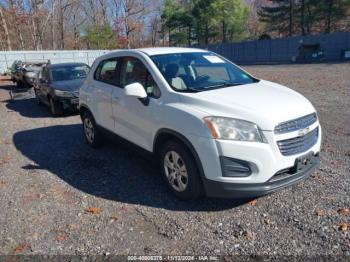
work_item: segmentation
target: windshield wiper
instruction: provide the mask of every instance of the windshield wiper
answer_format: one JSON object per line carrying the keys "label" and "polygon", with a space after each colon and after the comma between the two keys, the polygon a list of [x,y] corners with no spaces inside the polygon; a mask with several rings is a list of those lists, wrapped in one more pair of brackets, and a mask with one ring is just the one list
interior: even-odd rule
{"label": "windshield wiper", "polygon": [[183,91],[193,92],[197,93],[195,92],[201,92],[205,90],[203,90],[190,87],[187,87],[187,89]]}
{"label": "windshield wiper", "polygon": [[204,91],[205,90],[195,89],[197,88],[187,87],[188,88],[181,90],[182,89],[178,89],[171,85],[176,91],[181,92],[197,93],[198,92]]}
{"label": "windshield wiper", "polygon": [[245,83],[240,83],[236,82],[238,83],[232,82],[224,82],[226,83],[222,83],[210,86],[204,87],[205,90],[214,89],[225,87],[237,86],[242,85]]}

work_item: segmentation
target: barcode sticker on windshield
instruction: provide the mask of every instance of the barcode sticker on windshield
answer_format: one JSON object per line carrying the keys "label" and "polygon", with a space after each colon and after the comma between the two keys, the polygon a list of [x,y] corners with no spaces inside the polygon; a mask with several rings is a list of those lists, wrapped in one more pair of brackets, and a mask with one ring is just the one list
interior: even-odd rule
{"label": "barcode sticker on windshield", "polygon": [[217,56],[209,55],[211,56],[202,56],[210,62],[213,63],[225,63],[225,61],[219,57]]}

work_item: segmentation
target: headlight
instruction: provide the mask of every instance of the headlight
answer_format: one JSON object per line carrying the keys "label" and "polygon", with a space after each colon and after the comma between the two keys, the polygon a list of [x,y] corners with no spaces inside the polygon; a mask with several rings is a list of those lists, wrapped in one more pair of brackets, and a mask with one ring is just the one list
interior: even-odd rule
{"label": "headlight", "polygon": [[73,96],[72,92],[66,91],[55,89],[54,90],[55,95],[63,97],[71,97]]}
{"label": "headlight", "polygon": [[267,143],[267,141],[263,134],[257,125],[251,122],[235,119],[223,117],[207,117],[203,119],[212,133],[214,139],[232,140],[239,141],[243,141],[258,142]]}

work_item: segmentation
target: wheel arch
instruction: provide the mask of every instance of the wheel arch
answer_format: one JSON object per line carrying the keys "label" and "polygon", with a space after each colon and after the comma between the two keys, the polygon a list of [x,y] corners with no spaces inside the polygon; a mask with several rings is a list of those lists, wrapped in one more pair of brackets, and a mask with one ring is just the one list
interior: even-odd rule
{"label": "wheel arch", "polygon": [[163,129],[158,130],[155,136],[155,138],[153,142],[153,153],[158,156],[159,155],[160,145],[165,142],[172,139],[180,142],[188,148],[194,158],[195,161],[203,184],[204,184],[205,175],[201,161],[197,152],[192,144],[185,136],[178,132],[170,129],[165,128],[161,128]]}
{"label": "wheel arch", "polygon": [[91,111],[87,105],[83,104],[82,103],[79,107],[79,113],[82,120],[82,118],[83,114],[87,112],[87,113],[91,114],[92,117],[94,118],[94,117]]}

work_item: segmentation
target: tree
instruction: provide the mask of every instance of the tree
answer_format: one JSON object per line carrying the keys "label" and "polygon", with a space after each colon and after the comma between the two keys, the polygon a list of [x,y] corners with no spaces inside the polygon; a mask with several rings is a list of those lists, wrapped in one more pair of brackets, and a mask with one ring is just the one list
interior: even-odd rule
{"label": "tree", "polygon": [[257,1],[251,1],[250,4],[250,11],[246,27],[248,38],[253,40],[260,39],[264,34],[264,24],[259,21],[259,17],[257,12],[265,3],[266,5],[267,0],[261,0]]}
{"label": "tree", "polygon": [[314,33],[323,33],[321,32],[329,33],[338,29],[338,24],[344,21],[350,8],[350,0],[271,0],[271,3],[265,3],[258,12],[260,19],[260,21],[266,23],[268,32],[278,32],[279,36],[299,34],[304,35]]}
{"label": "tree", "polygon": [[216,34],[213,29],[212,10],[212,5],[214,1],[215,0],[195,0],[192,12],[192,14],[195,20],[196,28],[197,43],[200,44],[202,39],[203,39],[205,44],[208,45],[209,43],[209,39],[214,36],[216,35]]}
{"label": "tree", "polygon": [[68,9],[72,7],[73,3],[73,0],[58,0],[58,8],[57,6],[58,12],[58,17],[59,35],[59,48],[61,49],[65,49],[65,31],[66,17],[66,13]]}
{"label": "tree", "polygon": [[334,27],[335,26],[333,25],[341,19],[345,17],[350,6],[350,1],[348,0],[322,0],[320,4],[321,8],[320,9],[321,13],[323,13],[325,18],[324,21],[324,32],[326,33],[330,33]]}
{"label": "tree", "polygon": [[245,26],[246,25],[249,13],[249,7],[241,0],[194,0],[190,1],[180,0],[165,0],[165,7],[162,15],[163,23],[168,30],[169,44],[182,45],[186,44],[191,45],[193,39],[197,39],[198,44],[202,42],[209,44],[210,40],[215,38],[217,36],[221,36],[221,40],[223,43],[227,41],[240,40],[244,38]]}
{"label": "tree", "polygon": [[111,26],[107,25],[103,25],[105,26],[99,26],[93,27],[95,26],[88,27],[85,34],[84,39],[86,42],[89,49],[114,49],[117,47],[116,34],[113,30]]}
{"label": "tree", "polygon": [[118,10],[117,13],[121,18],[123,22],[124,31],[126,38],[127,44],[127,48],[131,48],[131,40],[130,42],[131,35],[135,30],[139,28],[140,24],[141,19],[142,21],[142,16],[145,15],[145,1],[143,0],[114,0],[114,3],[117,10]]}
{"label": "tree", "polygon": [[168,33],[168,38],[169,46],[171,45],[172,41],[172,30],[179,26],[180,25],[178,20],[179,14],[178,16],[178,11],[181,7],[179,3],[173,0],[166,0],[162,16],[161,17],[165,28],[167,29]]}
{"label": "tree", "polygon": [[270,4],[262,6],[258,13],[261,22],[265,22],[267,24],[270,31],[278,31],[280,35],[288,34],[289,36],[293,36],[294,21],[294,17],[295,5],[294,0],[271,0]]}
{"label": "tree", "polygon": [[21,5],[13,0],[9,0],[9,4],[11,8],[13,14],[14,22],[16,33],[17,37],[18,35],[19,45],[20,49],[24,50],[24,42],[22,33],[20,29],[21,26],[19,16],[19,12],[21,8]]}
{"label": "tree", "polygon": [[2,26],[4,30],[6,38],[7,44],[7,49],[11,51],[12,49],[12,45],[10,36],[8,28],[7,22],[3,9],[3,8],[0,4],[0,17],[2,22]]}
{"label": "tree", "polygon": [[240,40],[244,39],[245,26],[247,22],[249,14],[249,9],[247,5],[243,1],[239,0],[217,0],[212,3],[213,19],[216,25],[217,25],[221,28],[222,44],[228,41]]}

